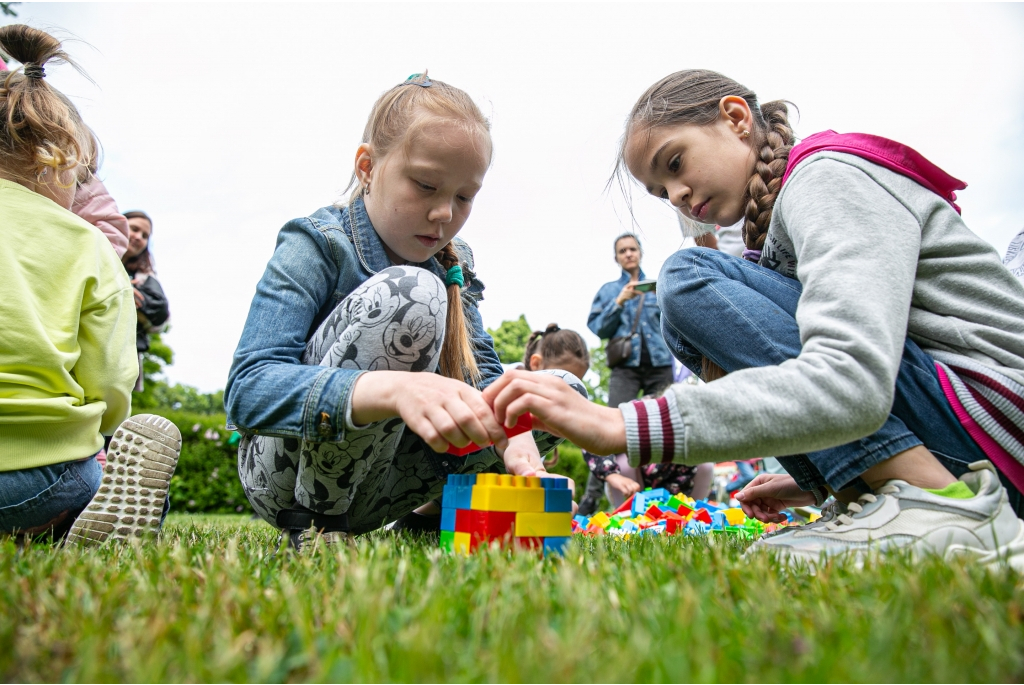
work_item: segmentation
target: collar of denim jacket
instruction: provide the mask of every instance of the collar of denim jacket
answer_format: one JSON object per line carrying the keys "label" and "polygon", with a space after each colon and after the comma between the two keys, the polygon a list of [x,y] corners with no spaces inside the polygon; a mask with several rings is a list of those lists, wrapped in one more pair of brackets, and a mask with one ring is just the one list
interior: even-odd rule
{"label": "collar of denim jacket", "polygon": [[[354,246],[361,265],[370,273],[375,274],[394,265],[385,250],[383,243],[371,222],[366,211],[363,199],[359,197],[344,209],[346,222],[351,232]],[[443,268],[436,259],[429,258],[426,262],[411,265],[427,269],[444,280],[445,272]]]}

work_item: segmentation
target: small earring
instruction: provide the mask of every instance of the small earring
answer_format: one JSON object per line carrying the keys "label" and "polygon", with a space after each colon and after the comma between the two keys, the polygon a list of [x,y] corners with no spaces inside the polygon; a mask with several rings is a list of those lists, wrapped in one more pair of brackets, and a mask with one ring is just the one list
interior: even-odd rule
{"label": "small earring", "polygon": [[364,187],[364,195],[370,195],[370,184],[368,181]]}
{"label": "small earring", "polygon": [[750,134],[750,131],[748,130],[744,130],[741,135],[742,138],[748,138]]}

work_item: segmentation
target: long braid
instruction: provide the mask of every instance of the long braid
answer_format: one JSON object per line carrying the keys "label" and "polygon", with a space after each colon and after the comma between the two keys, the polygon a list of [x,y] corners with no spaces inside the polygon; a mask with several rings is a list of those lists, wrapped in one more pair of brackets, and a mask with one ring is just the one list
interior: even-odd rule
{"label": "long braid", "polygon": [[772,216],[774,205],[781,187],[782,178],[787,166],[789,153],[792,148],[794,139],[793,132],[789,124],[786,104],[782,101],[772,101],[760,106],[761,118],[755,113],[756,126],[754,148],[757,154],[754,172],[747,185],[747,202],[743,235],[747,249],[762,250]]}
{"label": "long braid", "polygon": [[[447,297],[448,301],[445,332],[440,357],[440,370],[442,375],[454,379],[469,382],[475,385],[480,375],[473,352],[473,347],[469,339],[464,313],[460,286],[455,282],[447,287]],[[450,241],[442,250],[435,254],[435,258],[446,271],[459,263],[459,257]]]}

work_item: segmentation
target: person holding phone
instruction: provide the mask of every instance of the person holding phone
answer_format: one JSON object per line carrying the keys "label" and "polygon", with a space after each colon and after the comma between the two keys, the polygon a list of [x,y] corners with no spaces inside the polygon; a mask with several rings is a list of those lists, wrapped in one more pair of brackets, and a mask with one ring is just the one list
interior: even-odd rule
{"label": "person holding phone", "polygon": [[[588,319],[588,329],[603,339],[609,340],[606,350],[611,371],[608,405],[613,407],[636,399],[638,395],[651,396],[661,392],[673,382],[672,358],[661,332],[661,315],[656,292],[656,282],[648,280],[641,267],[643,252],[639,239],[633,233],[624,233],[614,240],[615,259],[622,271],[619,279],[603,284],[595,297]],[[609,472],[598,478],[592,470],[584,497],[580,500],[580,513],[595,512],[602,490],[602,480],[626,496],[639,489],[639,484],[618,472]]]}

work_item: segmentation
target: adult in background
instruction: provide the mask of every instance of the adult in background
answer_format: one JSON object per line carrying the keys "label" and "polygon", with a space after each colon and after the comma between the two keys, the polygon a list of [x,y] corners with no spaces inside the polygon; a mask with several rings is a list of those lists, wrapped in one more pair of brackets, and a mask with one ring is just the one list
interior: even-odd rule
{"label": "adult in background", "polygon": [[146,211],[134,210],[125,214],[129,227],[129,244],[122,261],[134,288],[134,298],[138,317],[136,344],[139,361],[139,376],[134,390],[138,392],[143,390],[143,380],[142,365],[143,353],[150,349],[149,333],[158,331],[169,319],[169,311],[167,299],[161,286],[155,275],[152,256],[149,249],[149,243],[153,228],[153,223]]}
{"label": "adult in background", "polygon": [[[612,367],[609,389],[608,406],[613,407],[636,399],[640,391],[645,396],[652,396],[668,387],[673,381],[672,357],[661,333],[661,313],[655,291],[641,292],[635,289],[636,284],[646,278],[641,266],[643,253],[641,243],[633,233],[625,233],[616,238],[614,245],[615,260],[623,271],[618,280],[603,284],[595,297],[588,320],[589,329],[601,338],[610,340],[607,351],[616,346],[616,339],[629,338],[629,353],[616,364],[611,358],[608,365]],[[588,479],[587,490],[580,502],[580,513],[588,515],[596,510],[601,495],[603,479],[612,487],[627,496],[639,488],[635,480],[629,478],[616,469],[612,469],[600,479],[592,471]]]}

